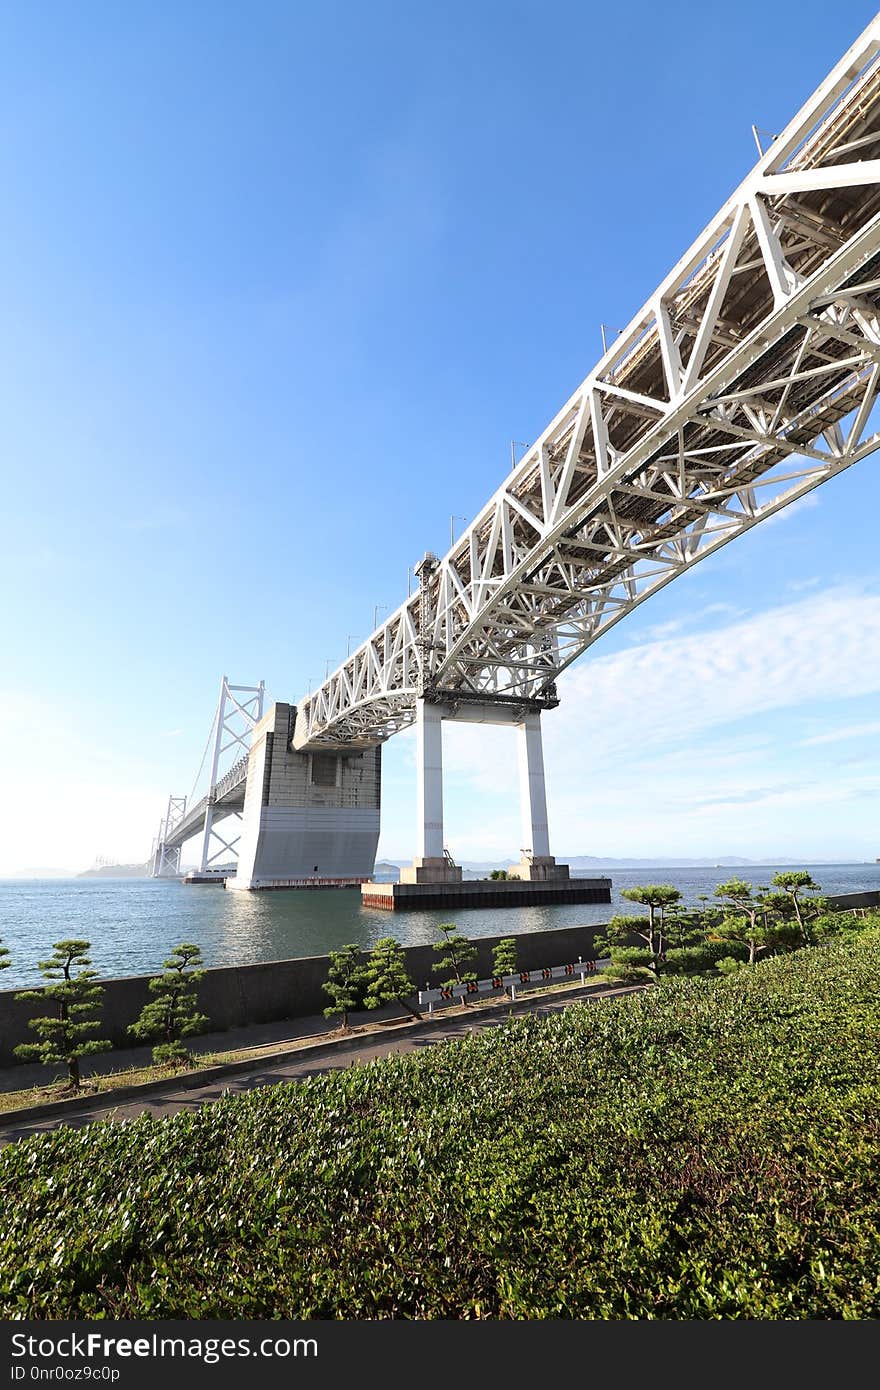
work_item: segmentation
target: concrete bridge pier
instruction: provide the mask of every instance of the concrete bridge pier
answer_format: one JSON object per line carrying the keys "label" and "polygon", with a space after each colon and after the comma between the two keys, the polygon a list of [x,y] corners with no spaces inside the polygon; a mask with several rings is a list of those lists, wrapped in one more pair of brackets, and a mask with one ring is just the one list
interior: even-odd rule
{"label": "concrete bridge pier", "polygon": [[527,713],[517,727],[519,762],[522,848],[523,858],[514,871],[521,880],[541,881],[569,879],[568,865],[559,865],[550,853],[549,833],[540,712]]}
{"label": "concrete bridge pier", "polygon": [[412,866],[400,868],[400,882],[418,884],[453,883],[462,882],[462,870],[445,856],[443,840],[443,797],[442,734],[443,706],[418,699],[416,705],[417,852]]}
{"label": "concrete bridge pier", "polygon": [[516,727],[519,749],[520,789],[523,858],[512,872],[524,881],[568,880],[569,866],[557,864],[550,852],[540,712],[515,703],[484,701],[441,701],[419,698],[416,703],[417,819],[417,854],[412,865],[401,869],[400,884],[424,884],[461,883],[462,871],[444,852],[442,740],[443,720],[510,725]]}
{"label": "concrete bridge pier", "polygon": [[226,880],[226,889],[243,891],[279,888],[357,885],[369,879],[373,872],[379,833],[381,786],[381,745],[345,753],[333,749],[297,752],[291,746],[297,707],[281,702],[274,704],[254,728],[250,746],[237,874]]}

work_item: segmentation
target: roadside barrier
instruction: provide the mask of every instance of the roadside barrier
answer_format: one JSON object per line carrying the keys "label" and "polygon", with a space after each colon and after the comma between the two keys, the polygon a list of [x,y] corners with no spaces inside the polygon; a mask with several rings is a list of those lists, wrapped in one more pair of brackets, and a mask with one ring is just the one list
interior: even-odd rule
{"label": "roadside barrier", "polygon": [[587,978],[606,968],[610,963],[610,959],[584,961],[579,957],[575,963],[517,972],[503,976],[498,976],[437,988],[426,988],[418,992],[419,1007],[427,1007],[429,1015],[433,1014],[435,1004],[453,1003],[471,995],[490,995],[508,991],[512,1000],[516,999],[517,987],[561,979],[579,977],[582,985],[586,983]]}

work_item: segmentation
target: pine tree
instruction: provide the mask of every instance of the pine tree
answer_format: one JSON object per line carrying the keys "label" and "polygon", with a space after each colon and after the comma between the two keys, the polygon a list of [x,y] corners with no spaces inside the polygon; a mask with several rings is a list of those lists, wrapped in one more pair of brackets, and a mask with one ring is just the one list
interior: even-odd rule
{"label": "pine tree", "polygon": [[671,885],[665,884],[660,885],[650,884],[621,890],[621,897],[648,907],[648,930],[638,932],[645,939],[647,947],[653,956],[662,956],[665,948],[665,919],[668,909],[676,909],[682,898],[682,893]]}
{"label": "pine tree", "polygon": [[39,990],[22,991],[15,996],[17,1000],[50,1004],[55,1008],[51,1014],[34,1018],[28,1023],[41,1037],[40,1043],[22,1044],[14,1049],[17,1056],[51,1065],[63,1063],[67,1066],[69,1087],[76,1092],[81,1086],[80,1058],[111,1049],[111,1042],[92,1037],[100,1025],[100,1011],[103,987],[95,983],[98,973],[90,969],[90,942],[83,940],[66,940],[53,944],[54,957],[38,963],[40,971],[50,983]]}
{"label": "pine tree", "polygon": [[367,988],[363,1001],[367,1009],[376,1009],[387,1003],[399,1003],[414,1017],[420,1019],[422,1014],[408,1002],[408,997],[416,993],[415,987],[408,975],[404,953],[399,943],[393,937],[383,937],[377,941],[369,955],[363,975]]}
{"label": "pine tree", "polygon": [[[476,946],[467,938],[459,933],[454,923],[443,923],[437,927],[443,938],[439,943],[435,943],[433,948],[440,956],[434,968],[435,973],[449,972],[449,977],[441,982],[441,987],[447,988],[460,984],[476,980],[476,974],[466,969],[469,963],[476,959],[477,951]],[[462,1002],[467,1004],[467,995],[462,995]]]}
{"label": "pine tree", "polygon": [[361,958],[361,949],[357,943],[348,943],[339,950],[330,952],[328,976],[323,986],[324,991],[330,996],[332,1003],[324,1009],[324,1016],[328,1018],[341,1015],[340,1031],[347,1031],[349,1012],[358,1007],[364,976],[364,968]]}
{"label": "pine tree", "polygon": [[191,943],[183,943],[173,949],[172,954],[163,963],[163,974],[150,979],[148,987],[154,997],[144,1007],[139,1017],[127,1030],[135,1037],[141,1039],[160,1039],[153,1048],[153,1060],[158,1064],[190,1061],[192,1054],[182,1040],[205,1030],[210,1020],[206,1015],[197,1012],[197,985],[203,977],[201,952],[199,947]]}
{"label": "pine tree", "polygon": [[762,889],[755,890],[752,884],[735,877],[716,886],[715,895],[725,903],[725,914],[720,923],[713,923],[708,934],[709,941],[729,941],[738,943],[748,950],[748,963],[753,966],[759,954],[771,949],[778,939],[779,934],[771,920],[768,911],[768,894]]}
{"label": "pine tree", "polygon": [[0,940],[0,970],[2,970],[10,967],[11,963],[9,959],[10,951],[2,945],[2,940]]}
{"label": "pine tree", "polygon": [[[514,974],[517,970],[517,945],[515,937],[510,937],[499,940],[493,949],[492,962],[492,972],[494,977],[501,977]],[[505,990],[509,994],[509,987]]]}
{"label": "pine tree", "polygon": [[807,870],[784,870],[774,874],[771,881],[774,887],[783,891],[768,894],[766,900],[768,907],[784,919],[793,916],[796,922],[801,946],[812,945],[812,922],[827,909],[827,903],[821,896],[821,888]]}

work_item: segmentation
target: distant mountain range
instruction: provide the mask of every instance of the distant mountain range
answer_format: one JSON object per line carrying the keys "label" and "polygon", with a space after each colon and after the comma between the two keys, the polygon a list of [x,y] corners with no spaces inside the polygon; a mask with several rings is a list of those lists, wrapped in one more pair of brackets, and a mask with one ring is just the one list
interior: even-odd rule
{"label": "distant mountain range", "polygon": [[[614,870],[735,868],[778,866],[804,867],[813,864],[871,862],[867,861],[780,857],[755,859],[738,856],[664,858],[608,857],[563,854],[556,857],[560,863],[568,864],[574,873],[606,873]],[[36,866],[5,875],[7,879],[100,878],[149,878],[149,864],[144,864],[100,865],[81,872],[41,866]],[[494,861],[461,861],[464,877],[473,879],[487,877],[493,869],[509,869],[519,861],[510,858]],[[400,868],[411,863],[410,859],[395,861],[384,859],[375,864],[374,879],[381,882],[398,881]],[[180,872],[184,875],[192,866],[182,866]]]}
{"label": "distant mountain range", "polygon": [[115,878],[145,878],[150,876],[148,863],[140,864],[109,864],[91,868],[75,875],[79,878],[92,877]]}
{"label": "distant mountain range", "polygon": [[802,865],[808,862],[823,862],[783,857],[753,859],[737,856],[720,856],[716,859],[710,858],[607,858],[588,856],[559,856],[560,862],[567,862],[573,868],[630,868],[634,869],[649,868],[706,868],[793,865]]}
{"label": "distant mountain range", "polygon": [[[710,868],[776,867],[785,866],[804,867],[809,864],[826,863],[836,861],[783,857],[754,859],[738,856],[675,858],[656,857],[652,858],[623,857],[619,858],[563,854],[557,856],[558,862],[569,865],[573,872],[605,872],[615,870]],[[497,861],[460,861],[464,876],[472,878],[487,876],[494,869],[509,869],[519,861],[508,858]],[[383,861],[376,864],[375,877],[380,880],[395,881],[401,867],[412,861]]]}

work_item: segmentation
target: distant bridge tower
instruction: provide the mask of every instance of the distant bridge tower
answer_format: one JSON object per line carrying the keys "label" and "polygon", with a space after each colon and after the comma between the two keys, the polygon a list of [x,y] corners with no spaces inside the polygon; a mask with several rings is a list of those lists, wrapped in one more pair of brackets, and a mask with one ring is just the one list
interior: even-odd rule
{"label": "distant bridge tower", "polygon": [[158,835],[154,845],[151,867],[151,877],[179,877],[181,844],[169,844],[172,834],[185,817],[187,796],[177,797],[170,795],[166,813],[160,822]]}
{"label": "distant bridge tower", "polygon": [[[202,874],[218,866],[217,861],[225,854],[236,859],[239,836],[227,840],[215,827],[215,795],[221,758],[230,750],[236,750],[239,757],[248,756],[253,730],[262,717],[265,688],[263,680],[255,687],[231,685],[225,675],[221,679],[219,699],[215,721],[209,788],[205,806],[198,871]],[[236,813],[234,820],[236,825],[240,825],[240,818]],[[212,847],[212,839],[218,843]]]}
{"label": "distant bridge tower", "polygon": [[[221,681],[218,702],[196,780],[198,784],[210,748],[211,754],[209,783],[206,796],[190,805],[186,797],[169,797],[168,810],[161,823],[151,856],[152,877],[179,876],[182,845],[199,835],[199,860],[196,875],[222,880],[224,872],[235,872],[240,836],[225,828],[226,819],[235,825],[240,824],[246,784],[249,752],[254,729],[261,722],[265,692],[264,681],[255,686],[233,685],[224,674]],[[218,832],[217,823],[224,823],[224,833]],[[221,774],[221,760],[227,765]],[[232,763],[226,756],[232,752]]]}

